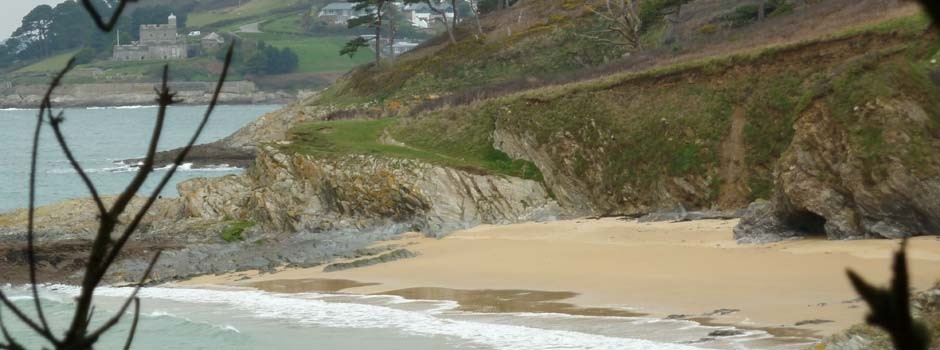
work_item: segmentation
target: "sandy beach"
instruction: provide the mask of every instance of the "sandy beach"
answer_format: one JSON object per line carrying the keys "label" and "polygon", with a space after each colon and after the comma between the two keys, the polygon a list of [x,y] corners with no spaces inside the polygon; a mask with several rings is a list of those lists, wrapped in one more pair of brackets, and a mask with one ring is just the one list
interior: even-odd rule
{"label": "sandy beach", "polygon": [[[714,220],[674,223],[642,223],[611,218],[573,220],[500,226],[482,226],[452,234],[440,240],[409,234],[394,242],[416,253],[418,257],[336,272],[322,272],[323,268],[288,269],[272,274],[248,272],[202,277],[176,284],[185,286],[204,285],[248,286],[279,292],[327,291],[360,294],[392,294],[421,299],[453,299],[482,311],[513,295],[512,290],[550,291],[507,310],[534,309],[553,312],[590,313],[605,309],[661,317],[678,317],[715,323],[767,329],[804,331],[814,337],[823,337],[862,321],[867,308],[857,298],[844,275],[847,268],[854,269],[870,280],[884,285],[889,279],[890,259],[900,242],[888,240],[836,241],[810,239],[762,245],[740,245],[731,239],[735,220],[723,221]],[[940,238],[919,236],[908,243],[913,287],[921,291],[940,280]],[[715,314],[721,308],[729,311]]]}

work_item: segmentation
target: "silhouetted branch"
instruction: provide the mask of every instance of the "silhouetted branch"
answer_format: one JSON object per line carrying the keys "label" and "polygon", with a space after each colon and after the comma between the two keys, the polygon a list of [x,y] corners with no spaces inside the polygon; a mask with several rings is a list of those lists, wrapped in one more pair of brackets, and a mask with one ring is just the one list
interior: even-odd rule
{"label": "silhouetted branch", "polygon": [[[137,296],[140,290],[150,276],[155,265],[161,255],[161,251],[158,251],[151,260],[140,281],[138,282],[133,291],[122,306],[114,316],[103,324],[99,329],[93,332],[88,338],[92,343],[98,339],[102,334],[117,324],[126,312],[129,307],[131,302],[135,300],[139,300]],[[135,320],[137,317],[135,314]]]}
{"label": "silhouetted branch", "polygon": [[932,18],[934,22],[934,26],[940,27],[940,1],[936,0],[918,0],[923,6],[924,8]]}
{"label": "silhouetted branch", "polygon": [[[48,339],[54,339],[48,326],[38,293],[36,270],[37,266],[35,254],[34,220],[35,214],[35,185],[37,173],[39,138],[45,112],[52,109],[51,97],[54,90],[60,85],[63,78],[74,66],[75,60],[74,57],[67,62],[65,67],[55,76],[47,89],[41,102],[33,137],[34,137],[31,152],[31,159],[29,185],[27,240],[27,256],[30,282],[32,287],[31,291],[38,317],[42,326],[42,335]],[[22,312],[14,307],[10,308],[19,318]],[[0,291],[0,296],[6,301],[6,297]]]}
{"label": "silhouetted branch", "polygon": [[129,350],[133,341],[136,331],[139,319],[140,313],[140,301],[139,297],[134,299],[134,305],[135,309],[134,312],[134,316],[125,345],[123,349],[125,350]]}
{"label": "silhouetted branch", "polygon": [[0,332],[3,336],[7,344],[0,343],[0,349],[18,350],[25,349],[20,345],[19,345],[9,332],[3,321],[2,314],[2,308],[0,308]]}
{"label": "silhouetted branch", "polygon": [[847,271],[848,276],[853,286],[869,306],[871,310],[866,319],[869,324],[882,328],[891,335],[896,350],[924,350],[928,348],[929,337],[925,328],[914,321],[910,309],[910,302],[909,279],[905,252],[906,240],[902,242],[901,249],[895,254],[893,270],[893,277],[890,289],[885,289],[872,286],[851,270]]}
{"label": "silhouetted branch", "polygon": [[[111,240],[120,218],[154,169],[155,155],[164,126],[168,107],[176,102],[174,93],[169,90],[169,67],[164,65],[162,84],[156,92],[159,108],[155,125],[146,156],[137,174],[109,208],[105,206],[95,186],[73,154],[62,131],[64,112],[52,113],[51,93],[61,84],[63,76],[74,67],[74,58],[69,61],[64,69],[53,79],[40,105],[34,137],[31,159],[27,237],[27,254],[33,298],[37,309],[38,321],[32,320],[0,290],[0,303],[8,309],[29,328],[51,344],[58,350],[90,350],[102,335],[120,322],[132,303],[134,304],[134,318],[124,348],[128,349],[133,342],[140,315],[140,300],[137,295],[150,276],[161,254],[157,251],[131,294],[124,302],[118,312],[97,329],[89,334],[89,326],[96,311],[92,302],[95,290],[101,282],[131,236],[200,137],[217,105],[231,65],[234,44],[229,47],[225,60],[223,71],[215,88],[211,101],[203,118],[189,142],[179,154],[169,170],[117,240]],[[53,130],[59,146],[90,192],[99,212],[99,228],[92,242],[79,295],[76,299],[74,315],[63,339],[59,339],[52,334],[45,317],[38,293],[37,263],[35,244],[35,185],[37,177],[38,146],[44,118]],[[105,21],[89,0],[81,1],[101,31],[111,31],[128,3],[137,0],[121,0],[115,7],[111,18]],[[0,350],[26,350],[12,338],[0,316],[0,330],[5,340],[0,343]]]}
{"label": "silhouetted branch", "polygon": [[115,261],[120,250],[126,243],[130,236],[139,225],[164,188],[183,162],[197,141],[205,127],[219,100],[224,82],[226,79],[229,71],[233,56],[235,44],[233,42],[229,47],[226,55],[222,72],[216,86],[212,97],[202,120],[191,138],[187,144],[177,155],[171,167],[166,174],[161,180],[145,203],[127,226],[119,239],[115,241],[114,247],[109,255],[104,261],[105,264],[110,265]]}
{"label": "silhouetted branch", "polygon": [[109,19],[106,22],[103,17],[94,6],[90,0],[81,0],[81,3],[92,18],[98,28],[103,31],[108,32],[112,30],[120,18],[127,4],[131,2],[136,2],[139,0],[119,0],[119,1]]}
{"label": "silhouetted branch", "polygon": [[88,189],[99,211],[99,215],[102,216],[107,215],[107,211],[102,201],[96,188],[87,174],[80,165],[73,155],[61,131],[61,124],[64,120],[63,112],[60,112],[57,116],[53,116],[51,109],[47,111],[49,124],[50,124],[54,132],[56,139],[68,160]]}

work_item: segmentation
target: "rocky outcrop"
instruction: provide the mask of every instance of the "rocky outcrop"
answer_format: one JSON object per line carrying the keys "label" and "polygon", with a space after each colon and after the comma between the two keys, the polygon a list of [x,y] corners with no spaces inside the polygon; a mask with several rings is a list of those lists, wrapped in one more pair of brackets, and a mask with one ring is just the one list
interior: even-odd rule
{"label": "rocky outcrop", "polygon": [[364,230],[395,225],[432,235],[440,235],[481,224],[505,224],[523,221],[551,219],[559,215],[559,207],[539,182],[501,176],[476,174],[413,160],[385,158],[365,155],[351,155],[321,158],[306,155],[282,153],[274,145],[261,146],[254,164],[245,175],[206,179],[194,179],[178,185],[183,216],[194,218],[234,218],[255,220],[265,229],[283,232],[324,232],[340,230]]}
{"label": "rocky outcrop", "polygon": [[[321,157],[281,152],[275,145],[260,146],[254,164],[245,174],[205,179],[194,179],[177,184],[181,197],[159,199],[130,243],[130,254],[113,269],[112,280],[134,280],[145,270],[147,258],[155,248],[166,251],[154,271],[155,278],[163,280],[246,269],[266,270],[285,265],[300,266],[318,265],[401,233],[417,231],[434,237],[481,224],[505,224],[526,221],[555,219],[562,211],[540,182],[496,175],[479,174],[407,159],[395,159],[364,155],[325,156]],[[42,254],[44,276],[59,276],[59,282],[74,277],[87,253],[88,240],[94,237],[97,224],[93,203],[86,199],[62,202],[37,209],[37,236],[44,252],[57,255]],[[26,210],[0,215],[0,269],[18,277],[23,271],[7,269],[22,266],[25,247]],[[226,242],[219,234],[231,224],[250,221],[252,227],[242,234],[244,241]],[[133,212],[144,202],[142,197],[133,201],[128,211]]]}
{"label": "rocky outcrop", "polygon": [[[940,161],[936,154],[940,141],[932,132],[930,116],[922,105],[907,99],[876,99],[862,106],[854,106],[852,113],[863,126],[840,123],[833,115],[832,109],[820,101],[806,111],[794,125],[795,135],[789,148],[777,163],[775,175],[775,194],[770,202],[752,204],[748,212],[734,231],[737,239],[747,242],[764,242],[810,235],[823,235],[830,239],[899,238],[940,232]],[[874,133],[861,141],[857,140],[859,132]]]}

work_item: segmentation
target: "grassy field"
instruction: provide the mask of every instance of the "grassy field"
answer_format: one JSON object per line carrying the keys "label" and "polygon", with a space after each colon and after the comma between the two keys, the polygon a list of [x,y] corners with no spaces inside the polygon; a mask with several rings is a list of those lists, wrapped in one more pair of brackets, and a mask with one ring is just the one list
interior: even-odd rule
{"label": "grassy field", "polygon": [[273,19],[261,24],[261,31],[281,32],[286,33],[304,34],[301,28],[300,24],[302,20],[302,14],[295,14]]}
{"label": "grassy field", "polygon": [[304,2],[299,0],[243,0],[242,6],[238,7],[232,7],[204,12],[197,12],[189,14],[187,25],[191,27],[204,27],[218,22],[252,18],[253,17],[263,16],[273,11]]}
{"label": "grassy field", "polygon": [[[286,150],[303,154],[324,155],[364,154],[395,158],[420,160],[435,164],[475,171],[508,175],[541,181],[541,174],[532,163],[510,159],[506,154],[489,147],[479,147],[468,143],[476,140],[458,138],[447,141],[452,147],[430,148],[410,144],[406,147],[379,143],[380,138],[388,131],[396,137],[406,136],[398,133],[404,130],[397,126],[399,119],[381,119],[379,120],[351,120],[307,123],[294,128],[290,132],[289,138],[292,142],[289,146],[284,146]],[[433,130],[414,130],[407,139],[434,139]]]}
{"label": "grassy field", "polygon": [[306,73],[329,72],[341,72],[346,71],[356,66],[371,61],[372,50],[363,50],[352,58],[345,56],[340,56],[339,52],[349,39],[345,37],[318,37],[296,36],[267,33],[259,34],[242,34],[243,36],[259,40],[263,40],[268,44],[280,48],[288,47],[295,51],[300,58],[298,72]]}
{"label": "grassy field", "polygon": [[34,73],[58,71],[64,67],[70,58],[76,54],[77,50],[66,52],[37,62],[22,68],[13,73]]}

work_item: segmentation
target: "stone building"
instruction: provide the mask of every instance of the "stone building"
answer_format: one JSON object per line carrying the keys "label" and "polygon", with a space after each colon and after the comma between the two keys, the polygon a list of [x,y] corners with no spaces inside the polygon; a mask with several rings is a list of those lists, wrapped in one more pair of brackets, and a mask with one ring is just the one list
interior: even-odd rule
{"label": "stone building", "polygon": [[200,42],[203,50],[208,51],[214,50],[222,47],[225,43],[225,39],[217,33],[213,32],[200,39]]}
{"label": "stone building", "polygon": [[188,57],[186,39],[178,34],[177,19],[175,15],[171,14],[168,18],[168,24],[146,24],[140,26],[140,40],[127,45],[122,45],[119,41],[114,48],[112,59],[118,61],[141,60],[173,60],[184,59]]}

